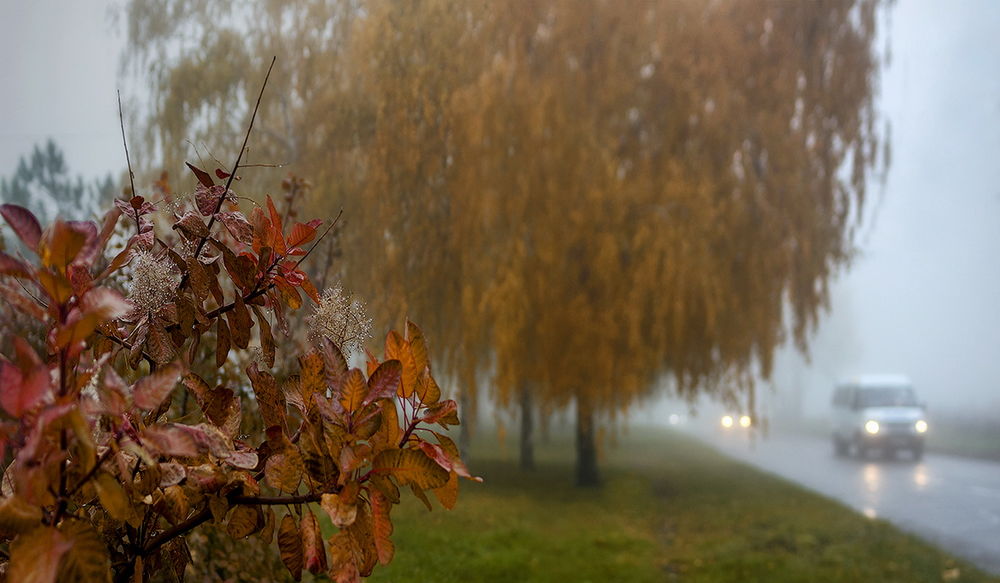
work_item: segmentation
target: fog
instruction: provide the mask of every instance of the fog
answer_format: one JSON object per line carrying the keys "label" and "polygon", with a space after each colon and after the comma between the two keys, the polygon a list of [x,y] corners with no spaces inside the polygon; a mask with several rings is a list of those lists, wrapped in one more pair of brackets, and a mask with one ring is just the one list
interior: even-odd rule
{"label": "fog", "polygon": [[799,406],[792,394],[801,387],[801,412],[810,417],[825,413],[835,380],[863,373],[901,373],[909,376],[931,411],[986,411],[1000,406],[1000,307],[1000,274],[996,259],[1000,252],[1000,81],[997,72],[999,4],[992,2],[937,3],[933,2],[900,2],[894,7],[889,34],[891,61],[883,76],[881,106],[892,127],[892,162],[887,178],[858,241],[859,257],[832,287],[831,306],[811,344],[811,363],[791,352],[780,356],[774,384],[780,392],[776,400],[793,409]]}
{"label": "fog", "polygon": [[[939,2],[900,2],[893,8],[887,41],[891,60],[882,78],[880,108],[891,124],[892,162],[884,184],[873,187],[868,216],[858,236],[858,258],[832,285],[831,306],[812,339],[809,362],[790,348],[779,355],[768,412],[794,412],[817,417],[825,412],[835,379],[863,373],[902,373],[912,378],[923,400],[935,411],[991,409],[1000,404],[1000,308],[1000,274],[996,259],[1000,251],[1000,78],[996,73],[1000,4],[986,0],[945,5]],[[11,57],[0,63],[0,73],[7,89],[0,93],[0,174],[10,175],[20,156],[49,136],[64,149],[71,172],[93,177],[123,168],[115,100],[121,35],[114,31],[108,12],[111,2],[1,1],[0,48]]]}

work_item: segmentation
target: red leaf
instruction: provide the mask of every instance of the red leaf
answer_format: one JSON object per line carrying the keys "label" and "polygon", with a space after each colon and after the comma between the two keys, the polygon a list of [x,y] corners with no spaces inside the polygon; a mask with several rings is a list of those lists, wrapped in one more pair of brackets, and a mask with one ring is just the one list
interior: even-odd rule
{"label": "red leaf", "polygon": [[253,228],[249,222],[243,214],[239,212],[222,211],[216,215],[223,223],[234,238],[242,243],[249,245],[253,240]]}
{"label": "red leaf", "polygon": [[97,287],[90,290],[83,296],[82,305],[84,312],[95,315],[102,320],[108,320],[122,317],[131,311],[132,305],[118,292],[112,289],[104,287]]}
{"label": "red leaf", "polygon": [[0,206],[0,213],[25,245],[33,251],[37,250],[42,231],[39,223],[36,217],[26,208],[12,204],[4,204]]}
{"label": "red leaf", "polygon": [[200,185],[196,188],[195,195],[196,205],[203,216],[210,216],[221,208],[221,204],[220,198],[224,197],[225,187],[221,185],[217,185],[206,188]]}
{"label": "red leaf", "polygon": [[314,238],[317,231],[316,228],[302,223],[296,223],[293,227],[288,237],[287,242],[287,247],[296,247],[308,243]]}
{"label": "red leaf", "polygon": [[387,360],[380,365],[371,375],[368,382],[370,388],[370,392],[365,400],[365,404],[381,398],[391,398],[396,395],[398,389],[401,382],[402,366],[398,360]]}
{"label": "red leaf", "polygon": [[185,163],[191,170],[195,175],[200,183],[207,188],[214,186],[214,181],[211,176],[206,172],[185,161]]}
{"label": "red leaf", "polygon": [[226,172],[221,169],[217,168],[215,171],[216,176],[221,180],[224,180],[230,177],[230,173]]}
{"label": "red leaf", "polygon": [[425,441],[420,441],[419,444],[420,449],[429,457],[435,461],[440,466],[447,471],[451,472],[454,468],[450,458],[442,448],[436,444]]}
{"label": "red leaf", "polygon": [[438,422],[444,425],[453,425],[458,424],[457,409],[457,403],[453,400],[446,400],[427,408],[427,414],[420,420],[427,423],[433,423]]}
{"label": "red leaf", "polygon": [[163,455],[171,456],[192,457],[198,455],[198,449],[194,438],[185,430],[173,425],[156,425],[145,428],[141,437],[144,445]]}
{"label": "red leaf", "polygon": [[0,252],[0,274],[7,275],[11,275],[17,277],[25,277],[29,275],[30,269],[26,264],[15,258],[1,251]]}
{"label": "red leaf", "polygon": [[267,242],[278,253],[282,255],[286,255],[287,249],[283,234],[282,220],[280,214],[278,213],[270,196],[268,194],[266,201],[270,218],[271,228],[271,240]]}
{"label": "red leaf", "polygon": [[134,385],[133,401],[136,406],[145,410],[152,410],[159,406],[175,387],[180,377],[184,372],[182,366],[178,363],[172,363],[141,379]]}
{"label": "red leaf", "polygon": [[303,515],[300,526],[304,550],[304,558],[305,568],[313,574],[318,574],[327,570],[327,564],[324,540],[317,520],[311,511],[306,510]]}
{"label": "red leaf", "polygon": [[35,366],[26,375],[16,366],[8,362],[0,361],[0,405],[15,418],[19,417],[41,404],[51,391],[51,383],[49,369],[46,365]]}
{"label": "red leaf", "polygon": [[192,211],[189,211],[174,224],[172,228],[181,232],[189,240],[206,237],[209,235],[209,231],[202,218]]}

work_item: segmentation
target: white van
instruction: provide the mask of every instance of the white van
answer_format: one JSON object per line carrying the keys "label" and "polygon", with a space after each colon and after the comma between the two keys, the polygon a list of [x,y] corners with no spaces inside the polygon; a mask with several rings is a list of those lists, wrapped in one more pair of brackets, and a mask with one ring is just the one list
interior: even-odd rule
{"label": "white van", "polygon": [[867,375],[840,383],[835,390],[833,400],[833,424],[832,439],[836,455],[846,455],[852,450],[863,458],[870,450],[880,450],[889,457],[901,450],[909,450],[917,461],[921,458],[924,451],[925,437],[928,429],[925,406],[918,401],[911,382],[903,375]]}

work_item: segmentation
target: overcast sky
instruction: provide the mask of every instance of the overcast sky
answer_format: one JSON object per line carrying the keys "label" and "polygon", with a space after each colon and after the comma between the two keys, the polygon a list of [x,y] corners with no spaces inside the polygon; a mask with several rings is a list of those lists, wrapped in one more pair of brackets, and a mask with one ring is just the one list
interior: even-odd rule
{"label": "overcast sky", "polygon": [[[813,365],[806,369],[787,358],[778,384],[795,377],[807,390],[807,408],[823,408],[835,378],[866,372],[897,372],[910,375],[931,406],[1000,404],[1000,74],[1000,2],[986,0],[953,2],[902,0],[895,5],[890,35],[892,62],[883,79],[881,107],[892,123],[893,162],[884,193],[862,241],[862,256],[834,288],[833,307],[814,342]],[[91,177],[123,169],[115,96],[121,35],[111,32],[107,13],[109,2],[94,0],[0,0],[0,49],[6,58],[0,61],[0,174],[10,175],[19,156],[50,135],[64,148],[71,169]]]}
{"label": "overcast sky", "polygon": [[[864,373],[903,373],[911,377],[931,409],[980,408],[987,403],[1000,406],[1000,34],[1000,2],[987,0],[954,2],[901,0],[894,5],[890,34],[892,61],[883,78],[881,107],[891,121],[893,158],[886,186],[861,245],[861,256],[834,288],[832,311],[814,342],[813,366],[799,375],[808,390],[807,408],[810,412],[825,409],[835,378]],[[779,375],[779,384],[795,376]]]}

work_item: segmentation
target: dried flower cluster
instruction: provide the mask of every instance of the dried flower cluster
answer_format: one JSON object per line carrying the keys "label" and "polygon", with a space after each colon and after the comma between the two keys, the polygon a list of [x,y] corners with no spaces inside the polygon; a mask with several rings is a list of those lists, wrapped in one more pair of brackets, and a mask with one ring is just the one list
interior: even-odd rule
{"label": "dried flower cluster", "polygon": [[171,301],[175,294],[179,281],[179,277],[172,263],[164,257],[157,257],[154,253],[147,251],[140,251],[132,261],[133,273],[132,279],[128,284],[129,298],[140,313],[156,312],[163,306]]}
{"label": "dried flower cluster", "polygon": [[372,338],[372,320],[367,316],[364,304],[359,300],[343,293],[342,287],[339,283],[335,288],[325,290],[321,299],[314,312],[307,320],[309,327],[309,340],[316,346],[321,346],[324,338],[328,339],[336,344],[346,356],[361,351],[366,340]]}

